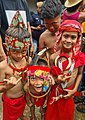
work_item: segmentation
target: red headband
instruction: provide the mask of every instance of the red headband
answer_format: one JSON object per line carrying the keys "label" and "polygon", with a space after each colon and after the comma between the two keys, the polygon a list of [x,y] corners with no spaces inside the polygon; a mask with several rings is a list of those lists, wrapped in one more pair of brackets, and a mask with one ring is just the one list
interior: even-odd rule
{"label": "red headband", "polygon": [[29,65],[28,70],[35,71],[36,70],[40,70],[45,71],[50,73],[50,68],[45,66],[30,66]]}
{"label": "red headband", "polygon": [[71,31],[75,32],[78,32],[79,33],[79,37],[76,44],[73,48],[74,55],[75,55],[79,52],[77,51],[80,51],[81,43],[82,29],[83,30],[81,25],[78,21],[74,20],[65,20],[60,26],[59,30],[59,34],[57,38],[56,43],[54,47],[54,52],[57,52],[57,47],[59,43],[60,45],[60,41],[63,31],[67,31],[70,32],[68,31],[73,32]]}
{"label": "red headband", "polygon": [[34,76],[34,75],[39,77],[42,78],[47,79],[48,81],[49,78],[50,68],[45,66],[29,66],[28,69],[28,76]]}

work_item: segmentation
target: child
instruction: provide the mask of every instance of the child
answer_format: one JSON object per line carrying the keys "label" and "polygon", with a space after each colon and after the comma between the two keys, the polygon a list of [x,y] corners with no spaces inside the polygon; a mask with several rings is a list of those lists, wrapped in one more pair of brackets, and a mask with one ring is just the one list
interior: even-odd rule
{"label": "child", "polygon": [[27,92],[26,98],[27,100],[27,104],[30,108],[32,120],[36,120],[35,111],[35,104],[38,107],[40,107],[41,116],[41,120],[45,120],[45,112],[46,110],[48,97],[50,92],[51,86],[53,80],[51,76],[50,75],[50,70],[48,66],[47,68],[47,62],[45,60],[41,59],[39,59],[38,62],[39,63],[35,66],[29,66],[28,69],[28,84],[25,85],[25,89]]}
{"label": "child", "polygon": [[[45,1],[42,7],[42,11],[41,13],[44,20],[46,29],[45,32],[42,33],[39,39],[39,49],[40,51],[45,48],[49,48],[47,52],[44,54],[43,54],[42,58],[45,57],[46,57],[46,58],[48,62],[49,65],[49,59],[50,55],[54,53],[54,50],[53,50],[56,40],[56,39],[58,36],[58,32],[59,26],[61,22],[61,17],[62,5],[60,1],[61,0],[45,0]],[[58,47],[59,48],[60,48],[59,44]]]}
{"label": "child", "polygon": [[82,31],[80,23],[74,20],[65,20],[61,25],[59,29],[60,37],[57,44],[61,43],[61,49],[57,51],[57,49],[56,48],[56,53],[52,54],[50,58],[50,62],[52,67],[52,73],[55,78],[56,84],[52,87],[52,91],[49,98],[48,105],[46,113],[46,118],[44,119],[49,120],[51,117],[51,120],[73,120],[74,118],[74,102],[72,97],[76,92],[77,90],[82,77],[83,66],[85,63],[85,55],[81,52],[80,51],[80,47]]}
{"label": "child", "polygon": [[[11,25],[7,30],[5,36],[7,54],[8,55],[5,60],[0,63],[0,77],[1,83],[5,78],[5,83],[2,84],[2,91],[4,91],[3,96],[2,94],[3,102],[3,120],[16,120],[20,117],[22,116],[26,103],[24,94],[23,87],[26,81],[26,73],[28,65],[27,61],[26,60],[26,56],[29,45],[29,37],[30,37],[29,33],[25,28],[25,26],[23,22],[22,18],[19,12],[20,11],[17,11],[12,21]],[[7,87],[8,83],[10,83],[9,78],[11,79],[11,83],[10,87]],[[14,85],[12,85],[12,81],[16,81],[14,83]],[[7,84],[6,82],[7,80]]]}

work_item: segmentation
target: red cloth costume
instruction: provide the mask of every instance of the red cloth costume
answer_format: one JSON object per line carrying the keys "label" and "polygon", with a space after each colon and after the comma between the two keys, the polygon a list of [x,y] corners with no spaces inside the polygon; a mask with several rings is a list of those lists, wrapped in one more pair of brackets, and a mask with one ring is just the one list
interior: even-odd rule
{"label": "red cloth costume", "polygon": [[[3,120],[16,120],[21,117],[24,111],[26,105],[26,101],[25,96],[20,96],[22,97],[12,99],[7,97],[5,93],[2,94],[3,102]],[[26,70],[27,68],[27,66],[25,66],[25,67],[20,69],[16,68],[15,68],[9,64],[9,66],[13,69],[13,73],[16,71],[21,72]],[[24,81],[26,76],[25,73],[24,73],[21,80],[23,82]],[[8,57],[6,60],[8,64]]]}
{"label": "red cloth costume", "polygon": [[[49,76],[50,72],[50,68],[46,66],[39,66],[35,65],[37,66],[29,66],[28,69],[28,76],[36,76],[40,78],[43,78],[43,82],[45,78],[46,81],[48,86],[49,82],[49,79],[50,81]],[[28,92],[28,96],[33,98],[34,102],[34,103],[37,107],[42,106],[43,106],[44,103],[46,99],[46,96],[44,96],[47,91],[49,89],[46,89],[46,91],[40,91],[43,92],[43,95],[40,95],[40,96],[36,94],[33,94],[32,92],[32,96],[33,95],[32,97],[31,94]],[[44,82],[43,85],[44,86],[45,86]],[[35,96],[37,97],[33,97],[33,96]],[[49,87],[50,87],[50,86],[49,85]],[[37,92],[36,91],[36,93],[37,93]],[[41,94],[41,93],[40,92],[40,94]],[[38,99],[38,97],[39,97],[39,98]]]}
{"label": "red cloth costume", "polygon": [[7,97],[5,94],[2,95],[3,99],[3,120],[16,120],[20,117],[21,117],[24,111],[26,103],[25,98],[26,97],[22,96],[19,98],[12,99]]}
{"label": "red cloth costume", "polygon": [[[74,107],[74,103],[73,98],[66,99],[62,98],[52,104],[51,105],[52,99],[52,98],[56,96],[55,92],[56,90],[56,85],[54,85],[52,89],[52,91],[49,98],[48,103],[47,111],[46,112],[46,116],[45,120],[51,120],[49,119],[54,120],[73,120],[74,116],[73,117]],[[62,94],[63,90],[62,89],[58,89],[61,94]]]}
{"label": "red cloth costume", "polygon": [[[51,95],[50,95],[48,103],[48,107],[46,113],[46,120],[50,120],[51,117],[51,120],[74,120],[74,114],[73,116],[74,110],[74,103],[73,98],[66,99],[62,98],[52,104],[49,104],[52,102],[52,98],[56,96],[56,87],[58,86],[54,85],[52,89]],[[85,64],[85,55],[81,52],[79,52],[79,54],[75,56],[74,60],[75,58],[75,68]],[[60,94],[64,93],[63,92],[63,89],[62,91],[61,87],[58,88]],[[73,89],[73,85],[69,87],[69,89]]]}
{"label": "red cloth costume", "polygon": [[37,107],[43,106],[44,103],[46,98],[44,97],[38,99],[34,98],[34,102]]}
{"label": "red cloth costume", "polygon": [[[49,119],[54,120],[74,120],[74,102],[72,97],[68,99],[61,98],[57,101],[54,101],[52,104],[53,98],[54,97],[56,96],[56,87],[58,90],[59,94],[63,94],[63,92],[64,92],[60,86],[59,87],[56,85],[55,84],[52,88],[52,92],[51,93],[48,101],[48,105],[46,113],[45,120],[51,120]],[[73,56],[75,63],[74,69],[80,67],[78,66],[82,66],[85,65],[85,56],[82,52],[78,51],[80,50],[80,45],[81,41],[80,40],[80,36],[76,45],[78,46],[74,46],[73,49],[74,56]],[[63,31],[78,31],[81,36],[81,27],[79,23],[77,21],[73,20],[66,20],[66,21],[62,23],[59,30],[60,30],[60,36],[61,36]],[[60,40],[61,39],[57,40],[55,47],[56,48],[56,45],[58,45],[60,41]],[[54,75],[57,74],[56,70],[52,72]],[[67,89],[73,89],[73,85],[72,85]],[[57,49],[54,50],[56,50],[55,53],[57,50]]]}
{"label": "red cloth costume", "polygon": [[[45,101],[46,97],[41,97],[43,98],[33,98],[34,102],[34,104],[38,107],[43,106],[43,105]],[[29,95],[31,94],[29,94],[27,95],[30,97],[33,97]]]}

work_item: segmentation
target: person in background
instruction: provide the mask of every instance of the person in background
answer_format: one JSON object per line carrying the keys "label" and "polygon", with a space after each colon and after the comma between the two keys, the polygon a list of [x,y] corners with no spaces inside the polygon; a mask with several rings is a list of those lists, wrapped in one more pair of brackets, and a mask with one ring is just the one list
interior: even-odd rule
{"label": "person in background", "polygon": [[[13,17],[17,10],[19,10],[22,17],[26,26],[26,30],[27,28],[30,33],[30,43],[31,45],[30,54],[32,57],[34,46],[33,45],[31,33],[30,23],[29,20],[30,20],[29,15],[29,9],[27,3],[27,1],[25,0],[0,0],[0,44],[1,42],[1,38],[2,39],[2,43],[6,42],[5,41],[5,31],[7,30],[8,26],[10,26],[11,21]],[[1,45],[2,45],[1,43],[0,45],[0,51],[2,51],[2,54],[0,55],[2,60],[2,58],[5,59],[3,58],[4,54],[3,49]]]}
{"label": "person in background", "polygon": [[43,4],[43,3],[44,2],[40,1],[36,3],[36,7],[37,13],[32,14],[31,17],[30,21],[31,25],[32,35],[34,46],[34,53],[38,52],[39,46],[39,38],[41,34],[45,31],[45,28],[43,19],[41,15],[41,8]]}
{"label": "person in background", "polygon": [[65,9],[63,12],[62,17],[62,21],[69,19],[76,20],[80,22],[81,23],[85,21],[85,11],[81,10],[83,6],[84,2],[84,0],[66,0],[64,5],[65,5],[66,8]]}
{"label": "person in background", "polygon": [[58,33],[58,29],[61,22],[61,17],[62,5],[60,1],[58,0],[45,0],[45,1],[42,7],[42,13],[41,13],[44,20],[45,25],[46,29],[46,31],[41,34],[39,41],[39,49],[40,51],[45,48],[48,48],[48,52],[47,55],[45,54],[41,57],[45,56],[47,57],[48,63],[49,65],[49,56],[54,53],[54,48],[53,50],[57,37]]}

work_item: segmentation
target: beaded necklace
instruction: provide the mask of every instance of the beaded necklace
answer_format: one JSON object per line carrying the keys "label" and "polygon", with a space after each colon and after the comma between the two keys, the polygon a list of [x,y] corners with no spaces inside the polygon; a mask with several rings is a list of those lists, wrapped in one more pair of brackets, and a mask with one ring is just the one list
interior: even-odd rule
{"label": "beaded necklace", "polygon": [[[61,71],[62,74],[61,75],[65,74],[64,73],[63,74],[64,70],[69,70],[68,71],[67,73],[64,77],[69,75],[70,77],[72,73],[74,68],[75,63],[73,57],[71,57],[67,54],[61,53],[56,57],[55,62],[55,66],[59,67]],[[60,94],[59,91],[60,86],[59,88],[59,86],[61,85],[61,89],[65,89],[67,86],[68,82],[67,78],[66,80],[63,84],[63,81],[60,85],[58,85],[57,84],[55,95],[56,93],[56,96],[52,98],[52,102],[49,104],[53,104],[56,100],[57,101],[64,96],[64,93]],[[62,59],[60,58],[64,57],[68,62],[68,64],[65,69],[63,69]],[[60,76],[59,74],[58,78]],[[66,94],[66,93],[65,92],[65,94]]]}
{"label": "beaded necklace", "polygon": [[[59,67],[61,71],[62,74],[65,74],[63,72],[67,70],[68,70],[67,75],[66,73],[65,78],[66,76],[70,76],[72,74],[74,67],[75,63],[73,57],[72,58],[67,54],[61,53],[56,57],[55,62],[55,66]],[[62,58],[62,57],[66,59],[68,62],[68,64],[65,69],[63,69]],[[66,88],[68,81],[66,79],[65,83],[61,83],[61,85],[63,89]],[[59,77],[59,76],[58,75],[58,77]]]}
{"label": "beaded necklace", "polygon": [[31,93],[30,88],[28,91],[31,96],[32,97],[38,99],[44,97],[50,92],[51,88],[50,86],[47,91],[47,93],[46,91],[43,95],[37,96],[39,95],[33,95],[35,94]]}
{"label": "beaded necklace", "polygon": [[[15,71],[19,72],[19,74],[22,82],[24,79],[25,81],[27,69],[28,65],[24,66],[26,67],[21,68],[17,68],[13,61],[11,57],[9,57],[8,56],[7,61],[9,65],[13,70],[13,75],[15,72]],[[9,64],[12,63],[14,65]]]}

